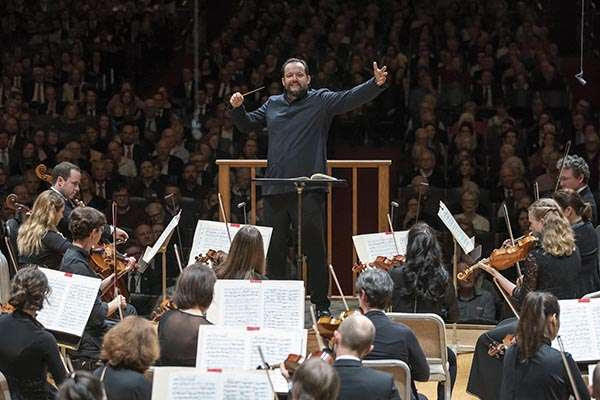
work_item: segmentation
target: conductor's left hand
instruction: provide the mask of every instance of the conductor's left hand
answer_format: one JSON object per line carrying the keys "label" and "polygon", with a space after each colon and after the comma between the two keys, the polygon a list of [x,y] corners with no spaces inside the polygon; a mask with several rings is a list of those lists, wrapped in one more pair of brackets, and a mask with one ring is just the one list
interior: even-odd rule
{"label": "conductor's left hand", "polygon": [[378,86],[381,86],[385,84],[387,77],[387,67],[385,66],[381,67],[383,68],[378,68],[377,62],[373,62],[373,74],[375,81]]}

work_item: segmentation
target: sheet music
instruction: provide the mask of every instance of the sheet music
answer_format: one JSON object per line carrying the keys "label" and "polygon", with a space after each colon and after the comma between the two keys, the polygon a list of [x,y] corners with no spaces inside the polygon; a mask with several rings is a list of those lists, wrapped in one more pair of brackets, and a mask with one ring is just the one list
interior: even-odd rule
{"label": "sheet music", "polygon": [[[273,395],[265,371],[235,371],[231,372],[215,371],[206,371],[198,368],[182,367],[155,367],[154,372],[152,394],[152,400],[200,400],[273,400]],[[287,393],[287,382],[284,387],[279,387],[283,389],[282,393]]]}
{"label": "sheet music", "polygon": [[[560,308],[560,325],[559,332],[566,352],[570,353],[575,361],[591,361],[600,360],[600,333],[599,329],[600,320],[597,319],[600,314],[600,299],[590,299],[591,301],[581,302],[575,299],[573,300],[559,300]],[[553,347],[560,350],[556,339],[552,344]]]}
{"label": "sheet music", "polygon": [[304,328],[304,321],[305,289],[302,281],[279,281],[217,280],[214,290],[213,301],[207,311],[207,319],[216,325],[233,326],[250,326],[270,328],[281,328],[300,329]]}
{"label": "sheet music", "polygon": [[[377,256],[384,256],[390,258],[398,254],[399,249],[400,255],[405,255],[407,245],[408,231],[396,231],[393,238],[390,232],[371,233],[369,234],[356,235],[352,237],[353,241],[359,259],[362,263],[373,262]],[[396,249],[396,242],[398,247],[398,250]],[[394,240],[394,236],[396,240],[395,244]]]}
{"label": "sheet music", "polygon": [[449,230],[454,238],[466,254],[470,253],[474,249],[475,245],[475,237],[469,238],[467,235],[457,222],[453,216],[444,203],[440,200],[440,206],[438,212],[438,216]]}
{"label": "sheet music", "polygon": [[159,251],[163,245],[170,237],[172,233],[175,229],[178,224],[179,220],[181,216],[181,209],[171,220],[165,229],[161,234],[154,244],[150,250],[145,252],[143,256],[143,260],[145,263],[149,263]]}
{"label": "sheet music", "polygon": [[70,334],[81,337],[86,324],[88,320],[98,293],[101,282],[100,279],[74,274],[66,274],[63,272],[43,268],[39,268],[46,275],[51,291],[48,297],[48,301],[38,313],[36,318],[46,329]]}
{"label": "sheet music", "polygon": [[305,355],[307,333],[306,329],[285,329],[228,327],[212,325],[201,325],[199,331],[196,366],[203,369],[219,369],[226,370],[237,369],[253,370],[262,364],[258,350],[259,345],[263,350],[266,362],[272,365],[278,364],[286,359],[289,354],[298,354]]}
{"label": "sheet music", "polygon": [[[198,220],[193,240],[192,248],[190,254],[188,265],[194,262],[197,255],[206,253],[210,249],[228,252],[230,247],[229,236],[228,238],[227,229],[224,222],[200,220]],[[249,225],[258,229],[262,236],[264,248],[264,253],[266,258],[272,233],[272,228],[263,226]],[[232,240],[240,229],[247,225],[241,224],[235,224],[229,223],[229,230]]]}

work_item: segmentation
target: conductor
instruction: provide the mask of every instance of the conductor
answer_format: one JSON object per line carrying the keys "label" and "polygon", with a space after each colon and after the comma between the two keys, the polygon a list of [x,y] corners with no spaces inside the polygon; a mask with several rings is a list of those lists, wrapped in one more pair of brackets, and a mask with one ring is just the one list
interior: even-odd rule
{"label": "conductor", "polygon": [[[283,63],[282,71],[283,94],[270,96],[266,102],[255,111],[247,112],[243,106],[244,98],[238,91],[231,96],[230,103],[233,108],[230,113],[235,126],[243,132],[266,127],[268,134],[268,165],[265,178],[293,178],[326,172],[326,148],[328,132],[335,115],[345,113],[372,100],[382,92],[387,77],[386,66],[380,68],[373,62],[373,78],[349,90],[334,92],[327,89],[309,89],[311,79],[306,61],[296,58],[290,58]],[[303,199],[302,240],[309,267],[309,284],[311,291],[311,302],[316,305],[319,316],[329,315],[329,302],[327,295],[329,280],[326,264],[324,225],[326,193],[324,189],[306,187]],[[265,223],[273,228],[270,246],[267,257],[267,273],[270,279],[286,279],[286,257],[290,223],[295,225],[297,220],[296,198],[294,186],[263,186]]]}

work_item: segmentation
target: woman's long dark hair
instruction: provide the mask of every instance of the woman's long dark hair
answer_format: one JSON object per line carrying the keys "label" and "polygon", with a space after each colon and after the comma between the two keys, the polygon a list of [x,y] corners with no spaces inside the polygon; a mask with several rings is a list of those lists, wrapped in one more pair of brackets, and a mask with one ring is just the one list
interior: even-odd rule
{"label": "woman's long dark hair", "polygon": [[[544,343],[550,344],[558,332],[560,308],[557,298],[552,294],[544,292],[530,292],[526,297],[522,306],[520,318],[517,330],[517,342],[521,359],[529,359],[534,356],[539,347]],[[556,316],[556,324],[550,323],[549,319],[554,313]]]}
{"label": "woman's long dark hair", "polygon": [[265,271],[265,261],[263,241],[259,230],[251,226],[244,226],[237,232],[232,241],[229,252],[225,261],[214,270],[218,279],[252,279],[257,274],[264,275]]}
{"label": "woman's long dark hair", "polygon": [[442,255],[440,246],[434,232],[430,226],[425,223],[417,223],[409,230],[408,235],[406,255],[406,262],[403,268],[405,273],[405,282],[406,286],[400,289],[401,296],[414,296],[435,302],[441,299],[446,293],[449,283],[449,275],[444,266],[442,260]]}

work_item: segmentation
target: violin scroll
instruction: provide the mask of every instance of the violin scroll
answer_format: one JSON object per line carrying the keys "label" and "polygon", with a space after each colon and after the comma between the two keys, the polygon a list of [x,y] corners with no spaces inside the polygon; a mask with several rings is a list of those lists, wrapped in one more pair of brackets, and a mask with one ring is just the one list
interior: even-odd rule
{"label": "violin scroll", "polygon": [[42,164],[39,164],[35,169],[36,176],[41,180],[51,184],[53,183],[51,174],[49,174],[46,165]]}

